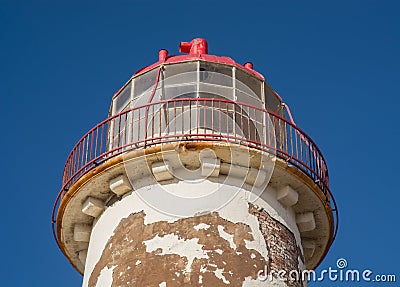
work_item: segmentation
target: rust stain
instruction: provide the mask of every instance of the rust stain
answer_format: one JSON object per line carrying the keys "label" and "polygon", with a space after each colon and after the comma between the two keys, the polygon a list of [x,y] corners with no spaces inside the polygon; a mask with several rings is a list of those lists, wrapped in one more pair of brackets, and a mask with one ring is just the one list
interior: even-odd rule
{"label": "rust stain", "polygon": [[[101,257],[90,276],[88,286],[95,287],[98,281],[101,271],[105,268],[114,268],[112,286],[159,286],[160,283],[165,282],[167,286],[208,286],[212,287],[225,286],[228,280],[230,286],[241,286],[247,277],[257,280],[257,273],[264,268],[267,260],[256,250],[246,248],[245,240],[254,241],[250,226],[243,223],[234,223],[220,217],[217,212],[195,217],[181,219],[172,223],[162,221],[149,224],[144,224],[145,213],[143,212],[133,213],[121,221],[114,231],[114,235],[109,239]],[[189,261],[187,257],[176,254],[163,254],[161,247],[151,252],[146,252],[146,246],[144,241],[151,240],[157,236],[161,238],[172,233],[182,240],[198,239],[198,244],[202,245],[202,251],[207,254],[208,258],[194,258],[189,272],[184,271]],[[218,226],[223,226],[225,232],[231,236],[235,246],[220,236]],[[200,224],[205,224],[210,226],[206,229],[194,228]],[[215,272],[222,273],[225,280],[217,277]]]}

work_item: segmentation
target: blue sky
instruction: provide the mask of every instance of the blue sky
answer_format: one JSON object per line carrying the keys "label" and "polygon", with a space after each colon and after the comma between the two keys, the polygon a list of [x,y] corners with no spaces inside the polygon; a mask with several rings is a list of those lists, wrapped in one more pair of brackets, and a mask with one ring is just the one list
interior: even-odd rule
{"label": "blue sky", "polygon": [[[52,237],[50,216],[53,202],[61,185],[62,168],[69,152],[83,134],[106,117],[112,95],[138,69],[156,61],[158,49],[165,48],[176,55],[179,41],[189,41],[197,36],[208,39],[210,54],[230,56],[240,63],[252,61],[256,70],[261,72],[290,106],[298,125],[312,137],[322,150],[330,170],[331,189],[337,200],[340,211],[340,229],[336,240],[320,269],[335,267],[337,258],[346,258],[351,268],[370,269],[376,274],[396,274],[400,281],[399,260],[400,253],[398,204],[400,197],[398,181],[400,155],[397,150],[400,137],[399,121],[400,31],[399,4],[395,1],[264,1],[223,2],[211,1],[190,2],[116,1],[112,2],[34,1],[0,1],[0,90],[3,128],[1,145],[2,221],[2,258],[1,262],[2,286],[80,286],[82,278],[69,264],[58,249]],[[396,286],[389,283],[343,283],[324,281],[310,286]]]}

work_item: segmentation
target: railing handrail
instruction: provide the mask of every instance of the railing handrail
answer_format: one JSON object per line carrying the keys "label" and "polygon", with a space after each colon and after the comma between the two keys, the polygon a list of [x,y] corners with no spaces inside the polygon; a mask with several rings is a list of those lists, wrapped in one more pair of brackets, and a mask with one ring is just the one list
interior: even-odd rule
{"label": "railing handrail", "polygon": [[264,112],[265,112],[283,121],[287,124],[291,126],[295,129],[301,134],[314,146],[321,157],[324,163],[326,164],[325,158],[319,148],[308,134],[288,120],[273,112],[260,107],[255,106],[247,103],[241,102],[237,102],[232,100],[226,99],[202,98],[180,98],[178,99],[169,99],[145,104],[134,107],[116,114],[110,117],[105,119],[96,125],[94,127],[81,137],[79,141],[75,144],[67,158],[66,165],[69,159],[73,154],[74,150],[81,144],[88,135],[106,123],[125,114],[141,108],[148,107],[154,105],[173,102],[192,101],[204,101],[221,102],[235,104],[240,106],[244,106]]}
{"label": "railing handrail", "polygon": [[[89,151],[90,155],[89,161],[80,160],[79,150],[87,139],[91,139],[93,145],[93,137],[96,130],[98,135],[100,128],[102,132],[100,140],[104,140],[102,136],[109,137],[108,131],[104,128],[118,118],[122,119],[123,115],[127,119],[129,113],[133,113],[138,110],[140,116],[140,109],[146,108],[146,110],[153,106],[171,103],[182,102],[182,109],[184,103],[198,102],[203,103],[209,102],[214,103],[219,103],[219,108],[221,108],[221,103],[225,103],[226,107],[230,104],[241,107],[242,111],[241,117],[243,121],[243,107],[265,113],[279,121],[285,124],[284,135],[287,136],[286,124],[297,133],[300,139],[308,146],[309,154],[315,161],[313,168],[310,158],[310,166],[300,158],[295,157],[289,153],[289,144],[287,143],[287,151],[275,147],[271,147],[261,142],[258,142],[250,138],[245,138],[246,142],[252,144],[248,146],[260,149],[258,146],[275,149],[277,155],[292,163],[298,168],[304,172],[319,185],[336,216],[335,220],[336,224],[333,239],[336,235],[338,222],[338,217],[336,203],[329,189],[329,181],[327,165],[322,153],[313,140],[301,129],[286,119],[264,108],[241,102],[237,102],[229,99],[201,98],[175,98],[145,104],[123,111],[108,118],[97,124],[84,135],[80,139],[75,145],[68,156],[64,166],[63,177],[63,186],[57,197],[53,208],[52,215],[53,234],[59,245],[59,243],[55,229],[55,214],[59,203],[68,187],[75,183],[82,175],[92,168],[91,165],[96,164],[98,159],[106,160],[121,154],[126,151],[135,149],[135,147],[124,151],[124,148],[139,143],[155,140],[155,137],[148,139],[146,135],[143,140],[138,139],[138,142],[128,142],[109,149],[107,141],[103,147],[102,142],[100,142],[100,153],[92,158],[93,149]],[[213,136],[201,134],[186,134],[194,140],[217,141],[218,134]],[[172,134],[160,138],[166,138],[180,136],[180,134]],[[228,137],[239,140],[235,133],[235,137],[223,134],[223,138]],[[238,112],[234,108],[233,113],[239,116]],[[97,137],[96,139],[96,147],[93,152],[97,152]],[[79,158],[73,158],[78,151]],[[71,167],[75,167],[71,172],[67,169]],[[167,140],[164,142],[176,142],[176,139],[171,141]],[[195,138],[203,135],[204,138]],[[293,153],[293,141],[291,147]],[[217,108],[213,106],[206,108]],[[297,150],[297,137],[296,139],[296,148]],[[147,133],[147,124],[145,128]],[[301,151],[302,158],[304,156]],[[321,165],[319,167],[319,159]],[[92,133],[92,138],[89,137]]]}

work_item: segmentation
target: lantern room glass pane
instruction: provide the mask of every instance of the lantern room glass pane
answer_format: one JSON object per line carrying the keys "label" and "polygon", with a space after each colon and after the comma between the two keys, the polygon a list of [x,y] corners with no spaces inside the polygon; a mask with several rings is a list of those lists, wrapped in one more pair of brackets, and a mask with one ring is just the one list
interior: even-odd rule
{"label": "lantern room glass pane", "polygon": [[197,85],[194,83],[190,84],[184,85],[169,86],[165,86],[163,90],[163,99],[167,99],[188,98],[196,98],[197,96]]}
{"label": "lantern room glass pane", "polygon": [[263,106],[263,105],[260,99],[256,97],[255,96],[253,92],[253,95],[242,91],[243,90],[237,89],[236,90],[236,101],[239,102],[244,103],[257,107],[262,108]]}
{"label": "lantern room glass pane", "polygon": [[162,91],[162,99],[189,98],[195,98],[197,95],[197,87],[196,83],[197,79],[197,62],[187,62],[183,63],[175,64],[171,65],[167,65],[164,67],[162,83],[160,84]]}
{"label": "lantern room glass pane", "polygon": [[232,67],[220,64],[207,62],[200,62],[200,72],[199,79],[200,77],[200,82],[205,83],[219,85],[223,86],[232,87],[233,85],[232,71]]}
{"label": "lantern room glass pane", "polygon": [[153,102],[159,101],[161,96],[161,88],[157,88],[155,92],[154,91],[154,95],[153,94],[153,88],[151,88],[146,91],[146,92],[142,94],[138,97],[134,98],[132,105],[133,108],[136,108],[140,106],[146,105],[150,99],[152,95],[153,95],[153,96]]}
{"label": "lantern room glass pane", "polygon": [[217,98],[230,100],[234,100],[233,93],[233,87],[229,87],[211,84],[201,83],[199,85],[199,97],[202,98]]}
{"label": "lantern room glass pane", "polygon": [[282,104],[280,100],[275,94],[270,87],[266,84],[265,85],[264,89],[265,93],[265,108],[270,111],[271,111],[276,114],[282,116],[284,116],[283,108]]}
{"label": "lantern room glass pane", "polygon": [[248,94],[261,100],[262,100],[262,81],[254,76],[245,72],[240,69],[236,69],[236,89]]}
{"label": "lantern room glass pane", "polygon": [[164,68],[162,80],[163,80],[165,86],[175,85],[179,85],[187,83],[193,83],[197,81],[197,62],[189,62],[185,63],[181,63],[177,64],[167,65]]}
{"label": "lantern room glass pane", "polygon": [[134,79],[134,93],[133,97],[135,98],[140,96],[144,93],[149,91],[147,90],[152,90],[155,84],[156,79],[158,71],[158,68],[150,71],[144,74],[139,76]]}
{"label": "lantern room glass pane", "polygon": [[114,114],[118,113],[125,109],[129,103],[131,99],[131,91],[132,83],[130,82],[116,97],[114,100]]}

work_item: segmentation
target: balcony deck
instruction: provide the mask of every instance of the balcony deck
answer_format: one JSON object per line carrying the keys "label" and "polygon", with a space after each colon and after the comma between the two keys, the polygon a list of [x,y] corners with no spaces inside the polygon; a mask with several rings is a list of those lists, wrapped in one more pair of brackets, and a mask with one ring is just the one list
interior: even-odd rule
{"label": "balcony deck", "polygon": [[74,147],[68,157],[64,168],[63,185],[55,201],[52,216],[53,234],[58,244],[61,245],[57,235],[56,218],[59,205],[69,188],[83,176],[96,167],[124,153],[170,143],[189,142],[221,142],[243,146],[272,154],[291,165],[316,184],[324,196],[325,203],[330,206],[334,219],[334,231],[329,244],[333,242],[336,235],[338,224],[338,213],[335,201],[329,189],[328,169],[324,158],[320,150],[310,137],[300,129],[285,119],[267,110],[244,103],[221,99],[205,98],[181,98],[154,102],[131,109],[115,115],[101,122],[84,135]]}

